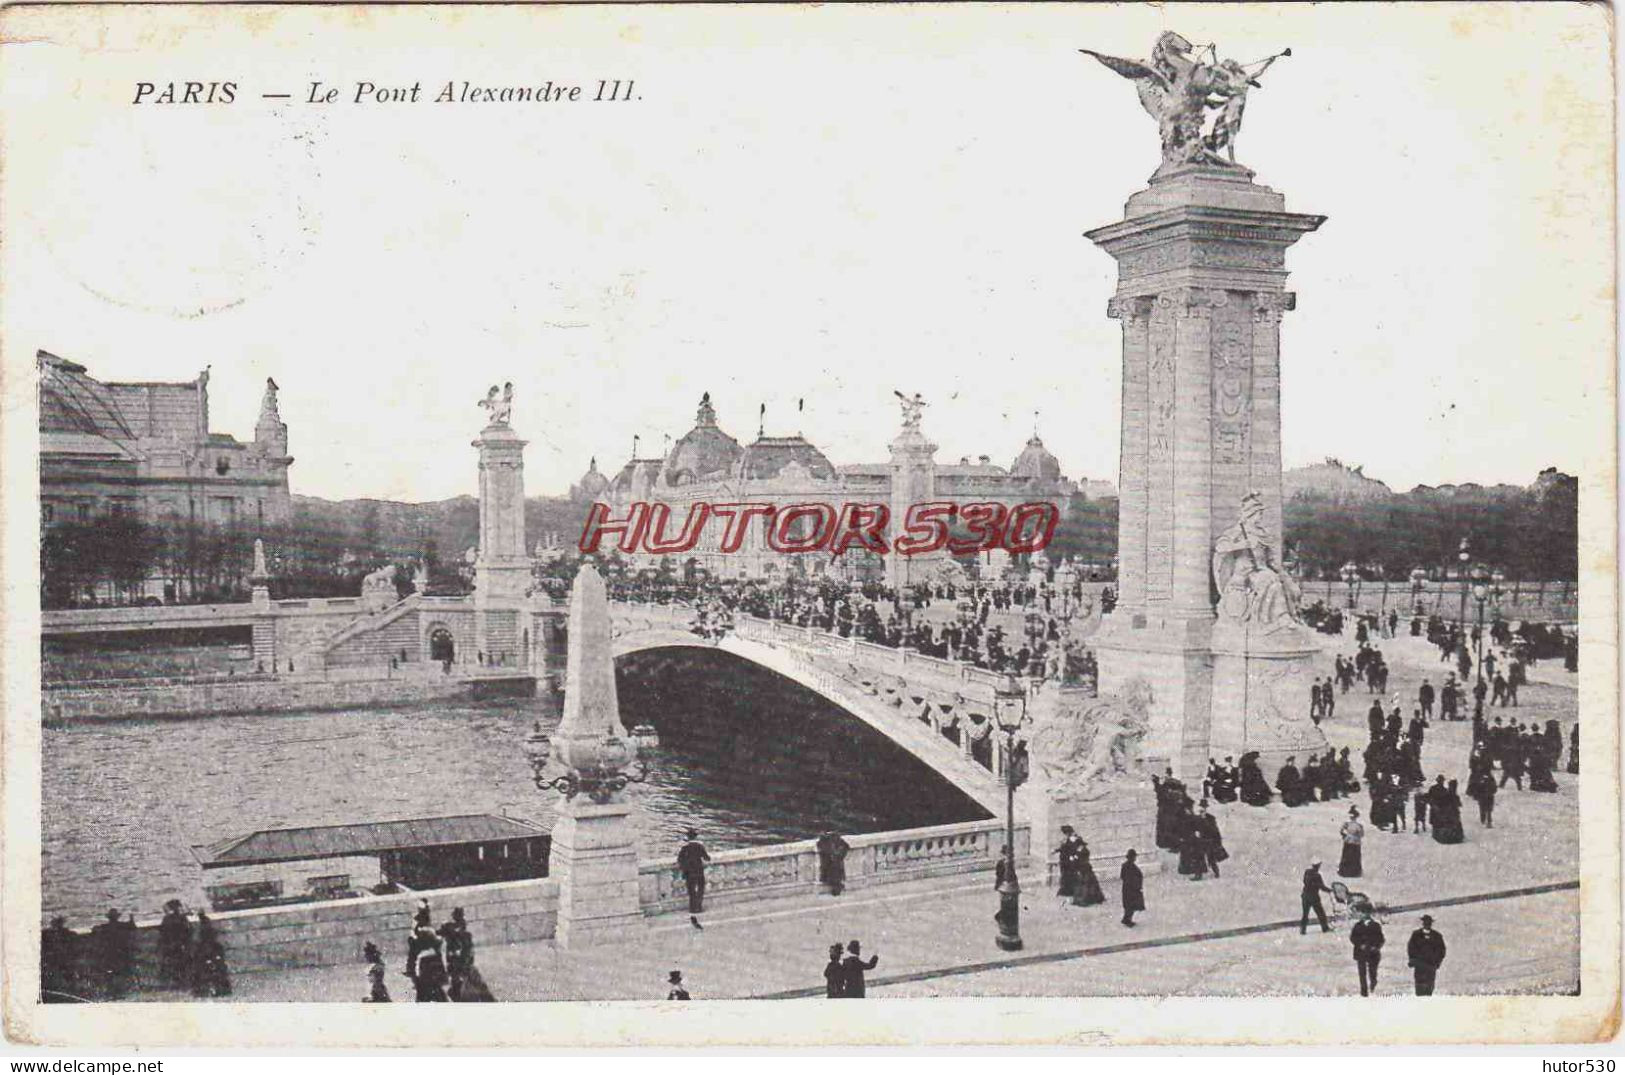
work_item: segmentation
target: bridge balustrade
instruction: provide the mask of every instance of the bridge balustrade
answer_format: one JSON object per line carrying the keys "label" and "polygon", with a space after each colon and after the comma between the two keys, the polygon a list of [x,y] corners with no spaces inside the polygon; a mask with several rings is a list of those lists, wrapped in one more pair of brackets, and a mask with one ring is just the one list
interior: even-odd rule
{"label": "bridge balustrade", "polygon": [[[1004,840],[1004,824],[997,819],[844,837],[851,848],[845,861],[845,887],[854,889],[993,869]],[[713,854],[706,871],[708,907],[775,897],[816,894],[824,890],[815,840],[807,840],[768,846],[724,851]],[[640,901],[646,915],[687,909],[686,885],[673,863],[640,863]],[[1016,855],[1024,861],[1030,850],[1030,824],[1018,821],[1016,828]]]}

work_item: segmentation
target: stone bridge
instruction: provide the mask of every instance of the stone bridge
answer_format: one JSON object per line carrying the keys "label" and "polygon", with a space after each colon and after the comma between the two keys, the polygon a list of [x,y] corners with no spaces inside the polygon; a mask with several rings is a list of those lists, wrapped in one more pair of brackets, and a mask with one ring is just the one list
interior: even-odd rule
{"label": "stone bridge", "polygon": [[816,693],[888,737],[997,816],[1004,811],[1005,746],[993,722],[993,688],[999,677],[982,669],[804,628],[739,615],[734,630],[718,641],[701,638],[688,628],[693,611],[685,607],[611,602],[614,657],[664,648],[715,649],[757,664]]}

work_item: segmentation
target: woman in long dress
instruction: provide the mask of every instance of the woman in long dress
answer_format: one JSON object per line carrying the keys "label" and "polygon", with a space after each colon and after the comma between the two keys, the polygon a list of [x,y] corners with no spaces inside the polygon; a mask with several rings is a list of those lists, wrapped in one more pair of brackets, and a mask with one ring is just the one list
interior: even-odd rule
{"label": "woman in long dress", "polygon": [[1462,800],[1457,790],[1458,784],[1457,780],[1451,780],[1443,794],[1436,795],[1431,808],[1433,838],[1442,844],[1457,844],[1464,841],[1461,813]]}
{"label": "woman in long dress", "polygon": [[1074,905],[1081,906],[1089,906],[1105,902],[1105,896],[1091,865],[1091,854],[1087,844],[1080,839],[1077,854],[1077,864],[1076,885],[1072,898]]}
{"label": "woman in long dress", "polygon": [[1061,830],[1064,839],[1057,849],[1059,875],[1057,895],[1063,898],[1075,898],[1077,890],[1077,848],[1082,842],[1076,835],[1071,825],[1062,825]]}
{"label": "woman in long dress", "polygon": [[1359,821],[1359,812],[1357,807],[1351,807],[1347,819],[1342,826],[1340,832],[1343,841],[1342,852],[1337,875],[1347,878],[1358,878],[1362,876],[1362,844],[1364,828]]}

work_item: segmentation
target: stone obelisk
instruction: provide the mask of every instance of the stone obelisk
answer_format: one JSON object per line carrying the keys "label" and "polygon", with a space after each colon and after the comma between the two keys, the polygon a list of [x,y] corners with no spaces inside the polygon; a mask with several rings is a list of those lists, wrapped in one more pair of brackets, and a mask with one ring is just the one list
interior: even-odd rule
{"label": "stone obelisk", "polygon": [[1324,748],[1325,740],[1307,718],[1309,660],[1317,650],[1284,593],[1296,592],[1278,562],[1281,536],[1280,325],[1296,298],[1285,289],[1287,248],[1323,223],[1324,217],[1288,212],[1282,195],[1253,181],[1253,173],[1227,160],[1241,118],[1239,106],[1203,129],[1214,100],[1242,100],[1260,71],[1197,61],[1183,38],[1164,33],[1148,63],[1100,57],[1109,68],[1140,83],[1142,104],[1159,119],[1164,161],[1146,189],[1129,197],[1122,220],[1086,233],[1119,263],[1118,286],[1107,312],[1123,326],[1118,605],[1092,641],[1100,653],[1102,691],[1113,691],[1139,676],[1154,689],[1149,753],[1166,757],[1185,778],[1199,778],[1209,757],[1259,751],[1266,763]]}
{"label": "stone obelisk", "polygon": [[549,874],[560,886],[555,942],[562,948],[625,938],[642,920],[639,900],[636,837],[623,774],[638,752],[620,721],[612,653],[610,611],[604,582],[591,565],[584,565],[574,580],[568,617],[567,684],[562,721],[553,739],[555,757],[577,782],[574,794],[560,795],[551,836]]}

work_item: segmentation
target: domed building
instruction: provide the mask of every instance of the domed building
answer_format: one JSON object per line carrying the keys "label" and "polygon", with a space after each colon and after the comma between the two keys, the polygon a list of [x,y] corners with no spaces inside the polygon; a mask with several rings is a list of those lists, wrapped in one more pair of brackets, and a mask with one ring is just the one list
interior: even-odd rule
{"label": "domed building", "polygon": [[779,477],[789,471],[798,472],[818,481],[833,481],[836,477],[836,469],[822,452],[798,434],[794,436],[780,437],[759,436],[743,453],[738,470],[739,477],[746,481],[768,481]]}
{"label": "domed building", "polygon": [[1054,482],[1062,480],[1062,472],[1060,464],[1056,457],[1047,450],[1035,431],[1011,466],[1009,472],[1014,477],[1034,479],[1044,482]]}
{"label": "domed building", "polygon": [[675,443],[665,459],[660,479],[665,485],[680,486],[715,480],[733,472],[743,452],[739,442],[718,427],[710,396],[708,391],[702,397],[696,413],[695,426]]}
{"label": "domed building", "polygon": [[[694,505],[732,503],[769,504],[777,508],[810,503],[881,503],[898,516],[903,509],[892,503],[897,461],[837,465],[802,435],[776,436],[763,433],[745,447],[720,427],[709,392],[701,399],[693,428],[673,445],[663,459],[633,458],[615,475],[601,495],[615,519],[625,518],[635,502],[661,504],[670,509],[663,538],[670,539],[680,533]],[[912,475],[906,488],[931,490],[927,498],[963,504],[997,502],[1011,508],[1035,501],[1053,502],[1064,512],[1078,485],[1063,476],[1059,462],[1034,434],[1008,472],[984,455],[942,464],[927,456],[923,472]],[[703,528],[699,544],[681,560],[723,577],[769,577],[789,571],[822,572],[828,567],[828,553],[788,554],[773,551],[766,542],[771,519],[753,517],[739,550],[724,554],[720,548],[725,524],[715,519]],[[878,557],[864,558],[854,553],[842,558],[843,571],[866,572],[881,569]],[[644,553],[645,566],[656,566],[661,557]]]}
{"label": "domed building", "polygon": [[571,501],[583,502],[594,501],[600,498],[609,485],[609,480],[599,472],[596,466],[596,456],[590,459],[589,468],[576,483],[571,486],[570,497]]}

